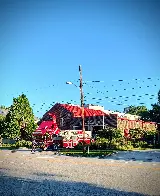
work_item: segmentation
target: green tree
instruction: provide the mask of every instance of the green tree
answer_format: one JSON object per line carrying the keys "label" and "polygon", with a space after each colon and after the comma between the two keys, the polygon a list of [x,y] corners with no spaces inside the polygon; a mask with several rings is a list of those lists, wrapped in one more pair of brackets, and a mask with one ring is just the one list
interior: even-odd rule
{"label": "green tree", "polygon": [[17,98],[13,98],[13,103],[9,109],[8,113],[6,116],[6,122],[5,131],[4,131],[2,136],[13,139],[14,138],[19,138],[24,139],[26,140],[31,139],[32,132],[35,130],[36,126],[35,122],[34,121],[34,117],[32,109],[30,106],[28,99],[26,96],[27,95],[22,94]]}
{"label": "green tree", "polygon": [[160,105],[160,89],[158,92],[158,105]]}
{"label": "green tree", "polygon": [[8,107],[7,107],[3,105],[1,105],[0,108],[0,136],[2,134],[5,128],[5,121],[6,115],[8,112]]}
{"label": "green tree", "polygon": [[156,103],[151,105],[152,107],[152,109],[148,111],[143,113],[142,116],[142,120],[146,121],[150,121],[158,123],[160,123],[160,89],[158,92],[158,102]]}
{"label": "green tree", "polygon": [[113,138],[116,139],[122,138],[122,131],[120,130],[114,129],[116,128],[110,127],[109,126],[107,127],[105,128],[107,129],[99,130],[97,136],[101,137],[99,138],[113,139]]}
{"label": "green tree", "polygon": [[152,108],[149,112],[148,117],[151,121],[155,122],[160,123],[160,105],[156,104],[152,104]]}
{"label": "green tree", "polygon": [[5,116],[0,114],[0,136],[2,134],[4,129],[5,129]]}
{"label": "green tree", "polygon": [[125,108],[125,112],[130,114],[135,115],[141,116],[146,112],[148,111],[146,106],[131,106],[133,105],[129,106],[126,110]]}
{"label": "green tree", "polygon": [[2,106],[1,104],[0,109],[4,109],[7,110],[9,108],[3,105]]}
{"label": "green tree", "polygon": [[141,116],[141,120],[148,121],[150,121],[160,123],[160,89],[158,92],[158,102],[154,104],[150,105],[152,106],[152,109],[151,110],[147,110],[146,106],[130,106],[127,108],[125,108],[125,112],[130,114],[137,115]]}

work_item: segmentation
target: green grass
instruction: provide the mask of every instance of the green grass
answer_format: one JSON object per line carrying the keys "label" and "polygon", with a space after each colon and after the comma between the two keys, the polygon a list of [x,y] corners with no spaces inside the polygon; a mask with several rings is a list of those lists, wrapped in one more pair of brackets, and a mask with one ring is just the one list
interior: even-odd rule
{"label": "green grass", "polygon": [[[112,152],[116,150],[112,149],[109,149],[103,150],[100,149],[96,150],[88,150],[91,152]],[[74,149],[68,149],[62,148],[62,150],[60,151],[67,152],[82,152],[82,150],[81,150],[77,149],[79,150],[72,148]]]}
{"label": "green grass", "polygon": [[77,150],[71,149],[73,150],[68,150],[64,149],[66,150],[62,150],[59,152],[65,154],[63,155],[73,156],[77,156],[90,157],[105,156],[111,155],[113,153],[117,151],[111,150],[90,150],[89,153],[89,155],[87,151],[86,152],[84,155],[82,150]]}
{"label": "green grass", "polygon": [[9,150],[18,149],[16,147],[8,146],[2,146],[1,145],[0,150]]}

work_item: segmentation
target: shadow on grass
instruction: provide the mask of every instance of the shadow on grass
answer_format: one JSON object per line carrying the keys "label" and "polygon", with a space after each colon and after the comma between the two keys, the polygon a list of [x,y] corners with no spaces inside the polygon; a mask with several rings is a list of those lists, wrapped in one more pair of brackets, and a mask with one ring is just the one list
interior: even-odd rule
{"label": "shadow on grass", "polygon": [[129,192],[117,190],[116,189],[106,188],[99,187],[88,183],[78,182],[72,182],[67,180],[65,181],[58,181],[54,179],[48,179],[50,180],[44,179],[39,180],[38,175],[36,179],[29,179],[10,176],[6,176],[4,173],[0,172],[0,184],[1,186],[0,191],[0,195],[7,196],[31,196],[35,195],[48,196],[104,196],[108,195],[113,196],[122,196],[120,195],[127,196],[146,196],[143,194],[133,192]]}

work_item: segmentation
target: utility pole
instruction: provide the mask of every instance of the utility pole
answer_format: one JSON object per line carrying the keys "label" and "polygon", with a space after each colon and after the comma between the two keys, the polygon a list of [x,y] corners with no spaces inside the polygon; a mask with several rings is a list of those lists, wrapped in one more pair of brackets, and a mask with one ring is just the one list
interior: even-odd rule
{"label": "utility pole", "polygon": [[82,125],[83,139],[83,153],[85,153],[85,140],[84,142],[85,138],[85,131],[84,116],[84,98],[83,89],[82,74],[82,69],[80,64],[79,66],[80,80],[80,97],[81,103],[82,117]]}

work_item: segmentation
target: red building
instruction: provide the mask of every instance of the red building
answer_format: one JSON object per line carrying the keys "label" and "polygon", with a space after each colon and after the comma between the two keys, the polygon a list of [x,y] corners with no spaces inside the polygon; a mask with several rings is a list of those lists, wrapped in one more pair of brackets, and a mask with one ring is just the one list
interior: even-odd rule
{"label": "red building", "polygon": [[138,128],[148,130],[156,130],[156,123],[150,122],[146,122],[139,120],[130,120],[126,118],[120,118],[115,114],[109,113],[107,114],[101,110],[90,109],[88,108],[84,108],[85,133],[85,141],[84,141],[82,129],[82,108],[74,105],[56,103],[48,112],[46,112],[43,116],[36,131],[32,134],[34,135],[38,134],[43,136],[47,133],[49,133],[49,136],[45,143],[50,146],[55,138],[56,140],[55,135],[60,135],[63,139],[63,147],[67,147],[71,148],[76,145],[80,142],[90,143],[91,138],[93,138],[97,131],[102,129],[108,126],[119,129],[123,131],[125,136],[127,137],[130,129]]}
{"label": "red building", "polygon": [[[49,112],[50,113],[55,115],[57,120],[57,124],[60,130],[81,130],[82,128],[82,111],[81,107],[72,105],[65,104],[61,104],[57,103],[46,113],[43,115],[42,120],[43,121],[49,120],[50,118]],[[117,115],[115,114],[107,114],[100,110],[96,110],[87,108],[84,108],[85,128],[86,131],[95,131],[101,129],[106,125],[117,128]]]}
{"label": "red building", "polygon": [[[138,128],[146,130],[155,130],[157,127],[156,123],[152,122],[145,122],[141,120],[130,120],[126,118],[122,118],[117,116],[117,114],[112,114],[114,113],[107,114],[104,112],[100,110],[91,109],[87,108],[84,108],[85,128],[86,131],[90,131],[97,130],[101,129],[107,125],[121,130]],[[42,121],[51,120],[51,118],[49,114],[54,114],[56,117],[56,121],[59,129],[62,130],[81,130],[82,128],[82,111],[81,107],[73,105],[56,103],[50,110],[44,114],[41,120]]]}

